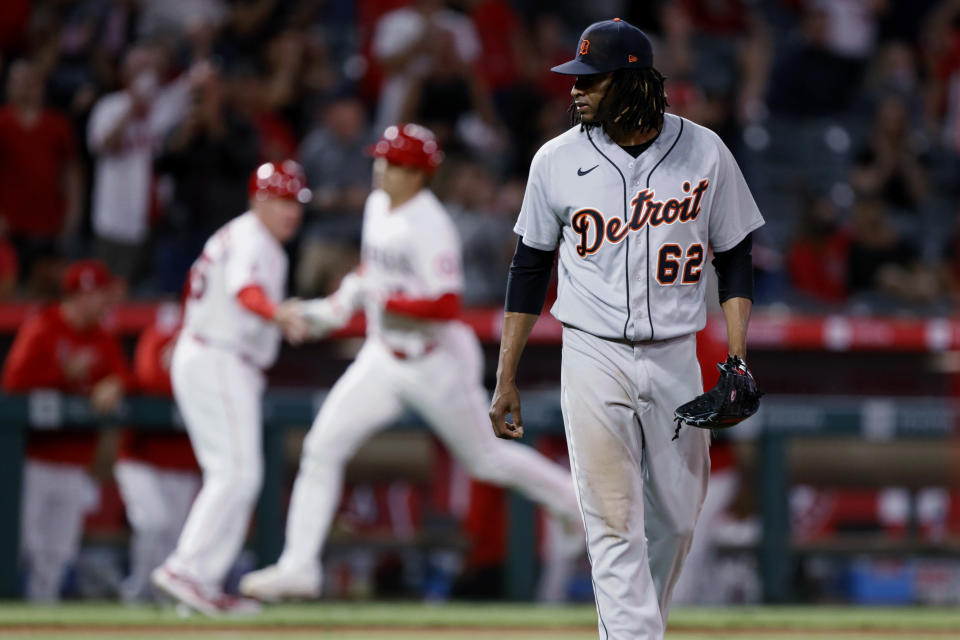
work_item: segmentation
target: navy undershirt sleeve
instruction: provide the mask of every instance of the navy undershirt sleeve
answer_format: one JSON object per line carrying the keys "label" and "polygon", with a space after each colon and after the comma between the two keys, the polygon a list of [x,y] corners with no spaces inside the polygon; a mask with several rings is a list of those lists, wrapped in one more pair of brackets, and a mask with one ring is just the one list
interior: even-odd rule
{"label": "navy undershirt sleeve", "polygon": [[506,311],[540,315],[544,304],[554,262],[555,250],[542,250],[529,247],[520,238],[508,273],[505,307]]}
{"label": "navy undershirt sleeve", "polygon": [[742,241],[732,248],[726,251],[716,253],[712,262],[718,277],[718,283],[719,299],[721,303],[733,297],[741,297],[753,300],[752,234],[748,234]]}

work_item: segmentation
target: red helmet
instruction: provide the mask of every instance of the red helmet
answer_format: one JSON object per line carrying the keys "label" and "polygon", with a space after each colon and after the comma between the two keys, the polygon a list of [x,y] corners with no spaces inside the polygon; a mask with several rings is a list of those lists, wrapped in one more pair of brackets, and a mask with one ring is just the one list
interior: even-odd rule
{"label": "red helmet", "polygon": [[267,162],[260,165],[251,173],[248,185],[248,194],[251,199],[261,200],[269,196],[295,200],[304,204],[309,203],[313,195],[307,185],[305,174],[298,163],[288,159],[281,163]]}
{"label": "red helmet", "polygon": [[375,157],[383,157],[393,164],[418,168],[429,174],[433,173],[443,160],[444,156],[432,131],[420,125],[408,123],[388,126],[379,141],[367,149],[368,153]]}

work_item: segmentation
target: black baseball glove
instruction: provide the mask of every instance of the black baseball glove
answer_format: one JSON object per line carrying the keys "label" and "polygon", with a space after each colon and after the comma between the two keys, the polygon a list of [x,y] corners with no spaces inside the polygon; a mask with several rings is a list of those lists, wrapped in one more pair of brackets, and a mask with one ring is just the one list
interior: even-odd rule
{"label": "black baseball glove", "polygon": [[720,377],[715,387],[677,408],[675,412],[675,418],[677,422],[677,435],[682,424],[709,429],[729,428],[756,413],[759,407],[759,400],[763,394],[746,364],[739,356],[728,356],[726,362],[717,364],[720,373]]}

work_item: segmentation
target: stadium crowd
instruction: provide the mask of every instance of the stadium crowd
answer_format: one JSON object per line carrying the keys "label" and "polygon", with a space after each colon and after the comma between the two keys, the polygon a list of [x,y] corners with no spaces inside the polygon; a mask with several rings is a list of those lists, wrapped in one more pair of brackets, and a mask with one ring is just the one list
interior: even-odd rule
{"label": "stadium crowd", "polygon": [[301,296],[329,292],[356,261],[362,205],[369,188],[369,162],[362,150],[388,123],[408,119],[435,129],[449,158],[433,185],[458,221],[465,245],[468,304],[496,304],[501,300],[512,234],[530,158],[540,143],[568,126],[569,82],[547,70],[563,58],[583,23],[617,14],[645,29],[655,40],[658,67],[667,75],[671,110],[715,129],[734,150],[769,224],[757,240],[758,302],[875,311],[948,309],[960,269],[955,229],[957,169],[960,162],[960,3],[955,0],[723,0],[679,0],[672,2],[495,0],[207,0],[7,0],[0,9],[0,80],[0,297],[53,297],[66,262],[79,257],[99,256],[127,283],[129,295],[150,298],[176,293],[204,238],[245,207],[245,178],[258,161],[295,156],[304,164],[315,194],[304,230],[293,247],[292,289]]}

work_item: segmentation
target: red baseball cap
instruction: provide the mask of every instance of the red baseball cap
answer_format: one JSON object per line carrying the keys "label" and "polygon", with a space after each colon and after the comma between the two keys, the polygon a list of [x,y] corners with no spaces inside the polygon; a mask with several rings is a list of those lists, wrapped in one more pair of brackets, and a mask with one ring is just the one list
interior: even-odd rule
{"label": "red baseball cap", "polygon": [[64,295],[70,295],[81,292],[86,292],[111,286],[116,283],[116,279],[110,272],[105,263],[99,260],[90,259],[75,262],[69,266],[63,274],[62,283],[62,290]]}
{"label": "red baseball cap", "polygon": [[264,199],[268,197],[276,197],[295,200],[303,204],[309,203],[312,198],[312,191],[308,188],[305,175],[301,167],[297,162],[289,159],[279,163],[273,162],[267,162],[260,165],[251,173],[248,185],[248,194],[251,199]]}
{"label": "red baseball cap", "polygon": [[429,174],[433,173],[443,160],[444,155],[434,134],[427,128],[417,124],[407,123],[403,123],[387,127],[380,139],[373,145],[367,148],[368,155],[386,158],[389,163],[417,168],[422,170]]}

